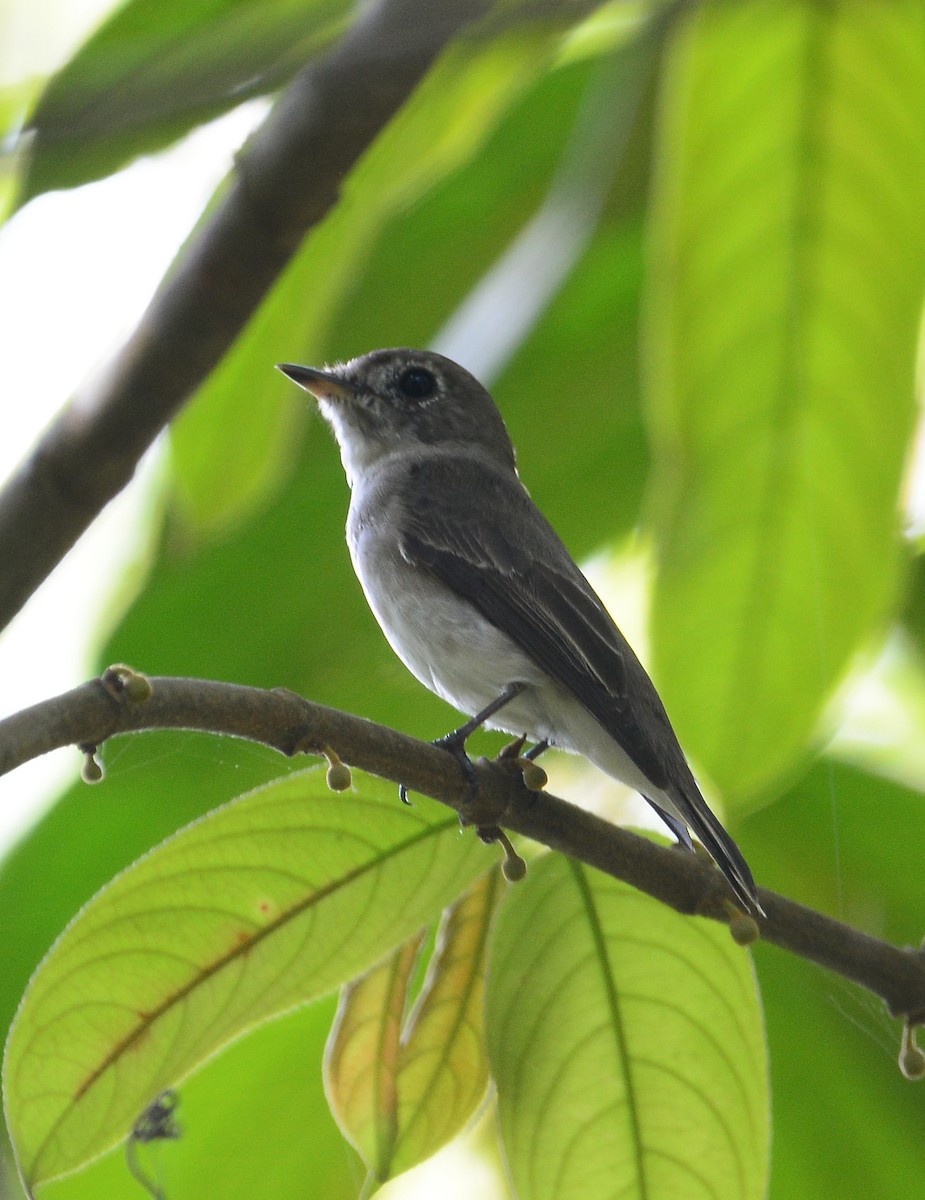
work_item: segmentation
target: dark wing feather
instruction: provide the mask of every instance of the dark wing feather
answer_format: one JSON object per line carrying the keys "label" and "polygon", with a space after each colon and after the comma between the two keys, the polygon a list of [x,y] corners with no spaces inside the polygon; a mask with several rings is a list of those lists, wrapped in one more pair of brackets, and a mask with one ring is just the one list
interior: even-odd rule
{"label": "dark wing feather", "polygon": [[[403,498],[405,515],[401,549],[408,560],[433,572],[573,693],[658,789],[670,783],[665,761],[665,736],[686,771],[686,765],[658,696],[628,644],[551,527],[516,479],[490,475],[467,460],[421,462],[410,473]],[[446,502],[445,496],[465,497],[464,509]],[[647,727],[659,733],[657,750]]]}
{"label": "dark wing feather", "polygon": [[[692,829],[715,858],[745,908],[762,913],[753,877],[737,846],[703,800],[653,683],[558,537],[517,480],[459,456],[423,460],[410,468],[403,491],[401,549],[407,560],[429,570],[468,601],[576,696],[656,788],[667,791]],[[683,843],[691,845],[682,821],[646,796]]]}

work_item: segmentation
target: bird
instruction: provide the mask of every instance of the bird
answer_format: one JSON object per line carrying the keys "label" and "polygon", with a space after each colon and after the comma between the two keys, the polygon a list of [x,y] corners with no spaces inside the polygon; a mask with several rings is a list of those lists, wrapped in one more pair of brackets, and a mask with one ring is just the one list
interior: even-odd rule
{"label": "bird", "polygon": [[456,752],[478,725],[494,728],[585,757],[610,776],[641,793],[685,849],[693,849],[691,831],[712,856],[746,913],[763,914],[755,882],[742,853],[704,800],[656,688],[610,614],[520,479],[510,435],[493,397],[464,367],[438,353],[408,348],[380,349],[322,369],[290,363],[277,364],[283,374],[314,396],[337,441],[351,496],[345,533],[353,566],[372,612],[396,655],[419,681],[472,720],[439,742]]}

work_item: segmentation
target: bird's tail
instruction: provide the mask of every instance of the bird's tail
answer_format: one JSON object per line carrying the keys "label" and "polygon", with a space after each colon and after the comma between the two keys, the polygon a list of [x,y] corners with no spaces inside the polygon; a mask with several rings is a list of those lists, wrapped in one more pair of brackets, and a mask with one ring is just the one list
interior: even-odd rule
{"label": "bird's tail", "polygon": [[[683,819],[697,838],[709,852],[747,912],[762,916],[766,916],[759,900],[757,887],[750,869],[737,845],[708,806],[697,788],[693,801],[685,796],[683,801],[675,800],[675,806],[683,815]],[[673,829],[675,822],[669,822]]]}

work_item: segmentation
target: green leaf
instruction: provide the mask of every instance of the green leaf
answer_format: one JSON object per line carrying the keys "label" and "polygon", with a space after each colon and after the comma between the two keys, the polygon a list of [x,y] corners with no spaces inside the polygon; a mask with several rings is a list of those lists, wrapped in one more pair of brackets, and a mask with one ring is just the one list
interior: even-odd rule
{"label": "green leaf", "polygon": [[728,796],[754,796],[772,787],[803,753],[822,706],[854,654],[882,621],[895,595],[901,557],[897,501],[915,416],[914,365],[925,274],[925,139],[925,10],[917,0],[846,0],[837,4],[751,0],[695,7],[681,23],[664,78],[661,159],[653,229],[655,267],[649,303],[648,359],[655,458],[654,523],[660,568],[654,597],[653,638],[656,672],[683,740]]}
{"label": "green leaf", "polygon": [[749,957],[721,926],[678,914],[617,881],[561,857],[546,856],[531,864],[526,880],[509,891],[499,916],[490,952],[487,1005],[489,1055],[497,1088],[500,1126],[507,1162],[520,1200],[621,1197],[655,1200],[704,1195],[716,1200],[757,1200],[765,1195],[769,1147],[767,1073],[761,1012]]}
{"label": "green leaf", "polygon": [[483,988],[488,928],[501,886],[498,870],[484,877],[445,913],[425,983],[412,1011],[407,1012],[421,938],[415,938],[363,978],[345,987],[326,1059],[326,1087],[331,1106],[344,1133],[359,1150],[375,1178],[383,1182],[427,1158],[460,1131],[484,1095],[488,1082],[488,1067],[484,1049]]}
{"label": "green leaf", "polygon": [[[905,1200],[921,1190],[923,1092],[901,1075],[898,1065],[900,1026],[871,994],[795,955],[759,945],[754,954],[765,1007],[770,1051],[774,1122],[774,1148],[770,1197],[774,1200],[827,1195]],[[743,825],[750,861],[759,880],[781,893],[846,921],[864,932],[899,945],[918,945],[923,933],[920,848],[925,840],[925,805],[922,793],[825,758],[776,802],[751,816]],[[825,1120],[806,1119],[812,1112],[825,1114]]]}
{"label": "green leaf", "polygon": [[323,994],[358,973],[427,921],[487,867],[485,851],[473,838],[461,840],[455,815],[423,805],[408,811],[395,803],[393,789],[364,779],[360,794],[333,797],[316,770],[289,777],[244,796],[182,831],[128,869],[86,906],[56,944],[32,980],[8,1039],[4,1075],[8,1120],[25,1180],[30,1187],[80,1167],[126,1136],[139,1114],[164,1088],[176,1084],[225,1043],[260,1022]]}
{"label": "green leaf", "polygon": [[921,654],[925,654],[925,556],[918,554],[910,560],[907,576],[907,590],[900,618],[905,628]]}
{"label": "green leaf", "polygon": [[15,147],[15,141],[26,113],[41,85],[41,79],[32,78],[14,83],[0,83],[0,143],[3,147],[0,157],[0,225],[6,220],[12,209],[19,186],[23,165],[23,147]]}
{"label": "green leaf", "polygon": [[76,186],[112,173],[133,157],[162,148],[197,125],[236,106],[248,98],[276,90],[346,26],[355,8],[348,0],[199,0],[194,5],[182,0],[132,0],[117,10],[48,84],[28,125],[32,136],[30,165],[22,185],[19,204],[49,189]]}
{"label": "green leaf", "polygon": [[[328,1109],[321,1078],[321,1058],[337,1002],[333,995],[263,1025],[227,1047],[180,1087],[176,1117],[181,1127],[180,1139],[135,1147],[140,1168],[161,1186],[165,1200],[214,1195],[224,1200],[271,1200],[292,1194],[297,1179],[306,1196],[323,1196],[327,1200],[356,1200],[358,1178],[362,1178],[363,1166],[345,1143]],[[83,1170],[43,1186],[38,1193],[45,1200],[146,1200],[127,1164],[125,1147],[118,1146]],[[24,1196],[20,1185],[11,1185],[3,1200]]]}

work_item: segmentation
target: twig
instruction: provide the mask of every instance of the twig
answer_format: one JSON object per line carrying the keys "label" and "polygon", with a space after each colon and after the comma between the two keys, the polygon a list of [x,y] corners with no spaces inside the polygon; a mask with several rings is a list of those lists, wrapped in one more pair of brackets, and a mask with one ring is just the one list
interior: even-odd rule
{"label": "twig", "polygon": [[[127,668],[115,668],[93,681],[0,721],[0,775],[52,749],[72,745],[95,746],[116,735],[159,729],[187,729],[245,738],[274,748],[287,755],[304,752],[322,755],[331,748],[346,762],[453,806],[467,824],[505,827],[618,878],[682,912],[729,922],[729,893],[723,878],[706,859],[660,846],[547,793],[527,791],[519,772],[498,761],[476,763],[480,787],[475,801],[456,761],[438,748],[366,720],[310,702],[284,689],[268,690],[195,679],[153,678],[149,697]],[[898,948],[763,888],[759,894],[768,918],[759,920],[760,938],[849,978],[882,998],[891,1014],[904,1019],[908,1028],[925,1022],[925,955],[917,950]]]}

